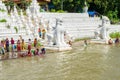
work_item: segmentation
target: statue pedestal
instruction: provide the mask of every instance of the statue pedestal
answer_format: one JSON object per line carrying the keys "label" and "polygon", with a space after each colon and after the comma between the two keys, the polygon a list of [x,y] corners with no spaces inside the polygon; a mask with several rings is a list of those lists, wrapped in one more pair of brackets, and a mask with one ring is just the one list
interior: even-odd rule
{"label": "statue pedestal", "polygon": [[[47,47],[46,48],[50,50],[57,51],[61,51],[69,50],[73,49],[69,46],[71,45],[68,45],[65,41],[64,36],[65,30],[63,26],[62,25],[62,20],[61,20],[58,18],[56,18],[56,22],[55,29],[52,34],[50,33],[47,34],[48,41],[48,45],[46,45]],[[53,33],[53,37],[52,35]],[[52,43],[53,43],[53,44],[52,45]]]}
{"label": "statue pedestal", "polygon": [[71,50],[73,48],[69,46],[62,46],[58,47],[56,46],[52,46],[50,47],[45,47],[46,49],[56,51],[64,51]]}

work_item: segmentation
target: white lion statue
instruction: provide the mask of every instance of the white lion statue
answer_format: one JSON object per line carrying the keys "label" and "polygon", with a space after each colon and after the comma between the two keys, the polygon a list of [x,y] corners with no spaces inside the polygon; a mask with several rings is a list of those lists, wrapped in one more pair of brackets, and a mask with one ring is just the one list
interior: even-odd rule
{"label": "white lion statue", "polygon": [[108,17],[104,16],[102,16],[102,25],[99,26],[94,33],[95,35],[95,39],[103,39],[107,40],[109,37],[108,30],[108,26],[110,26],[110,21]]}
{"label": "white lion statue", "polygon": [[[66,43],[64,38],[65,30],[64,27],[62,26],[62,21],[59,19],[58,18],[55,19],[56,22],[55,25],[53,24],[52,25],[49,25],[49,27],[48,26],[47,39],[48,39],[48,44],[50,46],[50,45],[54,45],[58,47],[61,47],[61,46],[69,46]],[[53,26],[55,26],[53,27]],[[53,21],[52,21],[53,22]],[[50,24],[50,23],[49,24]]]}

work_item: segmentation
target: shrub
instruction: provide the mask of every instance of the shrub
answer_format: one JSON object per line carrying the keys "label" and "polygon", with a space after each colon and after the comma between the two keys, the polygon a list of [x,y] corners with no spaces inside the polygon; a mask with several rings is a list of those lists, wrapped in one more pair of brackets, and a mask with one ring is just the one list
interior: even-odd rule
{"label": "shrub", "polygon": [[10,29],[10,25],[5,26],[9,29]]}
{"label": "shrub", "polygon": [[51,12],[56,12],[56,10],[55,9],[51,9]]}
{"label": "shrub", "polygon": [[50,13],[51,12],[55,12],[60,13],[64,13],[67,12],[62,10],[58,10],[56,11],[55,9],[51,9]]}
{"label": "shrub", "polygon": [[56,11],[59,13],[64,13],[66,11],[60,10]]}
{"label": "shrub", "polygon": [[18,28],[15,26],[14,28],[16,32],[17,34],[18,32]]}
{"label": "shrub", "polygon": [[120,32],[113,32],[109,34],[111,38],[115,38],[120,37]]}
{"label": "shrub", "polygon": [[5,19],[1,19],[0,22],[7,22],[7,20]]}
{"label": "shrub", "polygon": [[43,9],[38,10],[41,12],[45,12],[45,10]]}
{"label": "shrub", "polygon": [[110,19],[112,24],[115,24],[119,22],[120,20],[119,21],[117,14],[118,16],[118,11],[116,10],[114,11],[108,11],[107,15]]}
{"label": "shrub", "polygon": [[5,10],[4,9],[0,9],[0,12],[5,12]]}

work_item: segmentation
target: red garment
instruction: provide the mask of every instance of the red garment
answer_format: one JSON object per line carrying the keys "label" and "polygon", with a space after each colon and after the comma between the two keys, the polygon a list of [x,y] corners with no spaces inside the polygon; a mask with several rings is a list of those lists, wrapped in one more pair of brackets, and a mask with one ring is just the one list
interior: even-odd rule
{"label": "red garment", "polygon": [[17,51],[21,51],[21,47],[20,44],[17,44]]}
{"label": "red garment", "polygon": [[21,47],[20,42],[19,40],[17,43],[17,51],[21,51]]}
{"label": "red garment", "polygon": [[35,48],[37,44],[37,40],[34,40],[34,46]]}
{"label": "red garment", "polygon": [[39,27],[38,32],[41,32],[41,29]]}
{"label": "red garment", "polygon": [[35,55],[39,55],[39,49],[38,49],[36,50],[35,51]]}
{"label": "red garment", "polygon": [[29,56],[32,56],[31,52],[29,50],[27,55]]}
{"label": "red garment", "polygon": [[31,50],[31,45],[28,45],[28,50]]}
{"label": "red garment", "polygon": [[14,40],[11,40],[11,44],[14,44]]}

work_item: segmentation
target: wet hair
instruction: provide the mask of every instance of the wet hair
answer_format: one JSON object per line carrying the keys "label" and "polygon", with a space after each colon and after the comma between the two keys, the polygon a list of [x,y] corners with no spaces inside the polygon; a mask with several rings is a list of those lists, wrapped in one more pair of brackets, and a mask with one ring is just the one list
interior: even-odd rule
{"label": "wet hair", "polygon": [[31,39],[28,40],[31,41]]}

